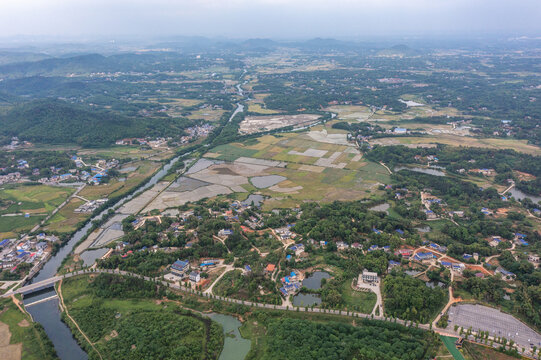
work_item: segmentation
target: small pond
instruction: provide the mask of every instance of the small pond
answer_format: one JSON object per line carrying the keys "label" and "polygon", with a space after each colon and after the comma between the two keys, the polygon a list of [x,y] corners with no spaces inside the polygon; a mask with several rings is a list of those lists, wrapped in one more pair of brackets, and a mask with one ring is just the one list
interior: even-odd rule
{"label": "small pond", "polygon": [[388,214],[389,214],[388,210],[390,206],[388,203],[383,203],[369,208],[369,210],[375,211],[379,211],[384,212]]}
{"label": "small pond", "polygon": [[431,231],[431,230],[430,226],[424,226],[422,227],[416,227],[415,229],[420,232],[423,233],[427,233]]}
{"label": "small pond", "polygon": [[293,305],[296,306],[308,307],[312,305],[317,305],[322,303],[321,299],[319,295],[315,294],[301,294],[299,293],[293,297]]}
{"label": "small pond", "polygon": [[427,174],[437,176],[445,176],[445,173],[442,171],[430,168],[412,167],[397,166],[392,170],[396,172],[402,170],[408,170]]}
{"label": "small pond", "polygon": [[524,198],[529,198],[534,204],[538,204],[539,201],[541,201],[541,197],[527,194],[518,189],[514,188],[513,188],[506,193],[512,195],[514,199],[519,200],[526,199]]}
{"label": "small pond", "polygon": [[253,177],[249,180],[255,187],[260,188],[267,188],[277,184],[287,179],[286,177],[278,175],[268,175],[266,176],[259,176]]}
{"label": "small pond", "polygon": [[243,205],[247,206],[251,206],[252,204],[256,207],[259,207],[263,201],[264,200],[264,196],[255,194],[250,194],[247,199],[241,202]]}
{"label": "small pond", "polygon": [[198,159],[198,161],[186,171],[186,174],[192,174],[198,172],[207,168],[215,164],[223,163],[223,161],[211,160],[204,158],[200,158],[202,159]]}
{"label": "small pond", "polygon": [[412,276],[414,276],[422,272],[418,271],[412,270],[407,270],[405,271],[404,271],[407,275]]}
{"label": "small pond", "polygon": [[[307,288],[313,290],[317,290],[321,288],[321,283],[322,279],[328,279],[332,277],[329,273],[321,271],[317,271],[312,274],[303,280],[302,285]],[[316,305],[321,303],[321,299],[319,295],[315,294],[303,294],[299,293],[293,297],[293,306],[307,306]]]}
{"label": "small pond", "polygon": [[437,287],[443,288],[445,287],[445,283],[439,282],[440,281],[436,282],[432,281],[430,282],[425,282],[426,286],[433,289]]}
{"label": "small pond", "polygon": [[399,99],[399,101],[405,104],[409,107],[414,107],[425,106],[424,104],[409,100],[407,100]]}
{"label": "small pond", "polygon": [[222,325],[224,333],[224,346],[218,360],[241,360],[245,358],[249,351],[251,346],[251,340],[242,338],[239,329],[242,324],[236,317],[215,313],[208,316],[214,321]]}
{"label": "small pond", "polygon": [[321,288],[321,283],[322,279],[328,279],[332,277],[329,273],[321,271],[316,271],[308,277],[303,280],[302,285],[307,288],[309,289],[316,290]]}
{"label": "small pond", "polygon": [[91,250],[87,250],[81,253],[80,257],[83,261],[83,266],[89,266],[93,265],[95,261],[105,255],[109,249],[107,248],[101,248],[99,249]]}

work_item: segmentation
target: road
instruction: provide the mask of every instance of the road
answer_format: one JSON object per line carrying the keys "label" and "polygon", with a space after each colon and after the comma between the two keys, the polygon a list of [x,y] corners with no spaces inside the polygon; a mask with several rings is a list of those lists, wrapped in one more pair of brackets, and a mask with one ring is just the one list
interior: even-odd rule
{"label": "road", "polygon": [[[201,292],[194,289],[160,280],[159,278],[153,278],[119,270],[95,269],[93,271],[81,270],[63,275],[50,278],[39,283],[28,285],[19,289],[14,293],[28,291],[34,286],[48,282],[52,285],[59,280],[85,274],[107,273],[133,277],[155,282],[170,288],[204,297],[217,299],[223,301],[253,307],[286,311],[294,311],[314,313],[322,313],[359,318],[364,318],[382,321],[394,322],[406,326],[411,326],[412,322],[399,319],[391,319],[381,315],[368,314],[350,311],[305,307],[301,306],[297,307],[286,305],[277,305],[258,303],[219,296],[214,295],[209,292]],[[502,331],[506,332],[510,330],[520,335],[509,336],[517,343],[518,351],[522,347],[530,350],[530,340],[537,341],[537,336],[541,340],[541,336],[514,318],[510,315],[499,313],[496,319],[494,314],[483,314],[482,311],[477,311],[470,315],[462,311],[461,318],[471,322],[472,330],[480,329],[484,331],[487,326],[493,328],[497,327]],[[452,329],[454,324],[462,325],[451,316],[452,322],[447,329],[443,329],[433,328],[432,324],[417,324],[418,328],[429,331],[433,330],[437,333],[442,335],[459,337],[460,335]],[[491,340],[496,336],[504,336],[504,334],[491,331]],[[10,290],[1,296],[6,297],[11,296],[14,292]],[[482,307],[485,312],[491,310],[496,311],[498,310]],[[514,325],[508,328],[505,324],[512,324]],[[454,311],[449,315],[454,315],[458,313]]]}
{"label": "road", "polygon": [[29,232],[35,232],[42,226],[53,216],[73,198],[78,197],[78,193],[83,190],[86,185],[86,184],[81,185],[83,186],[78,187],[76,191],[71,195],[55,209],[37,225]]}

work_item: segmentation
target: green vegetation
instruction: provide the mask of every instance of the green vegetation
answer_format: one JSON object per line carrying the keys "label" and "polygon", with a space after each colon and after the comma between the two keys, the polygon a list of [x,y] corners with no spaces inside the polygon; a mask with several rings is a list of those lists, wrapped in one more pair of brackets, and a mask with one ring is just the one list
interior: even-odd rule
{"label": "green vegetation", "polygon": [[[58,359],[52,343],[45,333],[42,326],[38,323],[32,322],[30,318],[27,314],[23,314],[10,299],[4,299],[0,301],[0,322],[7,325],[11,334],[9,344],[22,344],[22,360],[49,360]],[[4,340],[7,338],[8,334],[3,331],[2,336]]]}
{"label": "green vegetation", "polygon": [[[9,214],[18,214],[14,216],[0,216],[0,232],[28,231],[40,222],[69,196],[76,190],[65,187],[57,187],[41,185],[6,185],[0,192],[0,215]],[[28,212],[29,217],[22,216]]]}
{"label": "green vegetation", "polygon": [[178,307],[173,303],[157,304],[154,299],[161,299],[165,293],[153,283],[138,279],[102,274],[92,279],[85,276],[67,280],[61,287],[69,313],[92,342],[94,347],[90,346],[73,326],[72,322],[64,314],[63,318],[72,328],[83,347],[87,350],[91,359],[98,359],[98,351],[104,359],[135,358],[172,359],[207,359],[216,358],[221,350],[223,339],[221,327],[209,319]]}
{"label": "green vegetation", "polygon": [[422,323],[427,323],[441,310],[446,300],[446,291],[438,287],[432,289],[426,286],[422,280],[407,276],[406,274],[393,271],[391,275],[385,277],[383,287],[384,306],[386,314],[393,317],[397,317],[401,319],[414,321]]}
{"label": "green vegetation", "polygon": [[[274,304],[281,304],[281,299],[274,282],[263,276],[251,274],[247,276],[243,276],[241,270],[235,270],[225,274],[215,286],[213,289],[214,294],[227,297],[245,300],[249,300],[255,302],[260,302]],[[259,290],[258,285],[263,288]]]}
{"label": "green vegetation", "polygon": [[0,127],[3,135],[16,136],[23,140],[39,143],[54,144],[67,144],[74,143],[88,147],[97,147],[109,145],[119,139],[132,137],[161,136],[179,136],[184,135],[184,129],[192,125],[192,122],[186,119],[157,118],[151,119],[126,117],[102,110],[98,111],[56,100],[39,100],[35,102],[18,106],[5,116],[0,116]]}
{"label": "green vegetation", "polygon": [[264,313],[254,315],[252,322],[256,320],[265,325],[265,331],[261,331],[252,325],[250,333],[253,345],[247,359],[376,359],[420,359],[429,358],[434,352],[433,346],[438,342],[433,340],[431,334],[417,329],[403,327],[395,324],[362,320],[357,321],[357,326],[331,320],[323,322],[321,318],[314,318],[313,321],[297,318],[277,318]]}

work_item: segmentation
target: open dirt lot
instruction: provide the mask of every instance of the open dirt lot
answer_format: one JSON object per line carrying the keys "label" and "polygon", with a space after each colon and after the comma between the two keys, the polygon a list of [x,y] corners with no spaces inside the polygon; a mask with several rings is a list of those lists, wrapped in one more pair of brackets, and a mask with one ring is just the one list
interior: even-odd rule
{"label": "open dirt lot", "polygon": [[248,116],[240,124],[239,132],[245,134],[249,134],[276,129],[289,126],[300,127],[314,123],[321,116],[314,114],[301,114],[297,115],[280,115],[258,116]]}
{"label": "open dirt lot", "polygon": [[5,360],[17,360],[21,359],[22,351],[22,343],[16,344],[10,344],[11,334],[9,330],[9,326],[6,324],[0,322],[0,359]]}

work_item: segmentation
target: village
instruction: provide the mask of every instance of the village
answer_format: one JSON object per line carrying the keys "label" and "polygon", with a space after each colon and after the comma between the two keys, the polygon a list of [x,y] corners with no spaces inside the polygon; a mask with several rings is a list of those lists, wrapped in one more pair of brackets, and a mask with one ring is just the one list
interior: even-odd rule
{"label": "village", "polygon": [[25,235],[19,239],[14,238],[10,238],[0,241],[0,264],[5,278],[1,280],[18,280],[26,276],[30,273],[35,273],[39,269],[41,264],[45,262],[51,254],[53,245],[61,240],[57,236],[41,233],[34,236]]}

